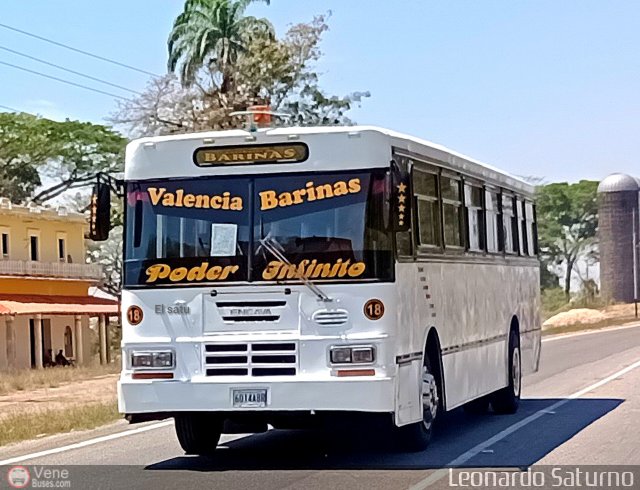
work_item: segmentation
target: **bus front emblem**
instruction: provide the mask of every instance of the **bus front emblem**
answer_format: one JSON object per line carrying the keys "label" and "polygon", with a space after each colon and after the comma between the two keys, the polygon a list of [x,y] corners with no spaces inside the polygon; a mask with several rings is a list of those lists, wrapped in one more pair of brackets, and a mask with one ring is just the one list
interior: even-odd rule
{"label": "bus front emblem", "polygon": [[127,309],[127,320],[130,325],[135,326],[141,323],[143,316],[143,311],[139,306],[133,305]]}
{"label": "bus front emblem", "polygon": [[372,299],[367,301],[364,307],[364,313],[367,318],[371,320],[379,320],[384,314],[384,309],[385,311],[384,305],[382,301],[378,299]]}

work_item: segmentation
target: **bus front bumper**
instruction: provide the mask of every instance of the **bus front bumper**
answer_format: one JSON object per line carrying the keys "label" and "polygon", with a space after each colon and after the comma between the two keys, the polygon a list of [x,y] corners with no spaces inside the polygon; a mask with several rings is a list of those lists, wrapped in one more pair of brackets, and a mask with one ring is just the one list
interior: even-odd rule
{"label": "bus front bumper", "polygon": [[[129,414],[186,411],[304,411],[308,410],[329,411],[394,412],[395,389],[393,377],[358,378],[354,377],[328,380],[281,380],[273,381],[255,380],[239,382],[212,382],[208,379],[187,381],[175,380],[141,380],[121,379],[118,383],[118,396],[119,412]],[[234,407],[234,395],[240,390],[263,390],[267,389],[267,401],[265,407]]]}

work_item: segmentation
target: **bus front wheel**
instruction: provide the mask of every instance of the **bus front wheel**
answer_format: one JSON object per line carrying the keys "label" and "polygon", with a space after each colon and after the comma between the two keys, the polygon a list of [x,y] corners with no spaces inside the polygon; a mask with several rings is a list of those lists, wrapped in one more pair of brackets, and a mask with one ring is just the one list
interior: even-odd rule
{"label": "bus front wheel", "polygon": [[223,419],[215,414],[203,412],[201,413],[193,413],[175,414],[175,429],[178,440],[182,448],[186,454],[195,455],[203,455],[212,454],[215,450],[218,444],[223,428]]}

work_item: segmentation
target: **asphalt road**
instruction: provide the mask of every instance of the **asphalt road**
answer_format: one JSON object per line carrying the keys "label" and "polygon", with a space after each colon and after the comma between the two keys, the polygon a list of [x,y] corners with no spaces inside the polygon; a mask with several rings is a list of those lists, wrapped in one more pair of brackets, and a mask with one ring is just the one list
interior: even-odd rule
{"label": "asphalt road", "polygon": [[[287,488],[321,489],[330,488],[369,489],[446,488],[449,475],[439,468],[526,468],[535,464],[562,465],[640,465],[640,327],[626,327],[620,329],[544,339],[540,371],[524,379],[523,399],[518,414],[505,416],[491,414],[471,416],[458,409],[445,415],[428,450],[420,453],[400,453],[373,449],[368,441],[340,433],[330,434],[308,431],[273,431],[258,435],[224,436],[214,460],[184,456],[178,444],[170,421],[130,426],[123,421],[97,430],[51,437],[0,449],[0,465],[63,465],[69,469],[72,488],[173,488],[278,489]],[[6,485],[3,468],[0,486]]]}

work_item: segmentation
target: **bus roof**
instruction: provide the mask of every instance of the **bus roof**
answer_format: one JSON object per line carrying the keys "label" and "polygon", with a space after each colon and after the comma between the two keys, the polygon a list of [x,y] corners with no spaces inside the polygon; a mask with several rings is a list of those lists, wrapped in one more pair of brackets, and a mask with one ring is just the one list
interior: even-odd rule
{"label": "bus roof", "polygon": [[[211,173],[228,174],[246,174],[248,165],[225,168],[217,167],[211,172],[205,172],[209,169],[197,167],[192,163],[181,172],[180,165],[176,165],[175,155],[171,155],[168,162],[171,173],[162,172],[163,165],[148,168],[149,158],[139,158],[140,149],[161,147],[164,151],[175,146],[193,151],[200,146],[212,146],[214,139],[216,145],[268,144],[276,142],[286,142],[295,139],[308,144],[314,140],[343,135],[354,138],[364,135],[370,136],[389,147],[393,146],[400,152],[417,158],[421,156],[437,165],[442,165],[455,171],[495,184],[518,190],[530,195],[534,194],[534,187],[525,181],[504,171],[438,144],[430,141],[381,127],[360,125],[356,126],[323,126],[262,128],[255,132],[251,132],[241,129],[202,132],[140,138],[128,143],[125,176],[126,180],[165,177],[194,177],[199,170],[199,175],[207,175]],[[276,165],[262,165],[251,166],[256,173],[269,173],[302,170]],[[381,166],[389,164],[390,157],[382,159],[378,158],[378,162],[369,160],[369,166]],[[317,146],[317,151],[329,151],[334,146],[325,144]],[[382,146],[374,145],[369,150],[379,150]],[[320,166],[304,170],[322,170]],[[162,159],[161,154],[156,154],[154,159]],[[325,170],[338,170],[328,166]]]}

